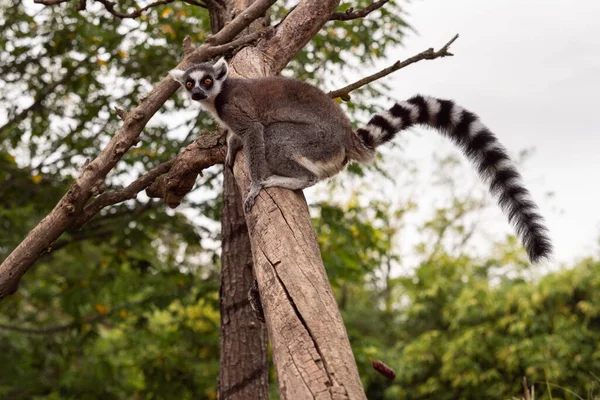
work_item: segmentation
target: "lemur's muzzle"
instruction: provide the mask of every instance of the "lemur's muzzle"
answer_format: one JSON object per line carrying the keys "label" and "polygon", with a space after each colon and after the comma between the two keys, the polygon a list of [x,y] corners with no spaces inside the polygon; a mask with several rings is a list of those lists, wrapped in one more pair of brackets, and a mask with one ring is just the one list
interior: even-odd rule
{"label": "lemur's muzzle", "polygon": [[197,101],[206,99],[207,97],[206,93],[203,91],[199,89],[195,90],[192,91],[192,99]]}

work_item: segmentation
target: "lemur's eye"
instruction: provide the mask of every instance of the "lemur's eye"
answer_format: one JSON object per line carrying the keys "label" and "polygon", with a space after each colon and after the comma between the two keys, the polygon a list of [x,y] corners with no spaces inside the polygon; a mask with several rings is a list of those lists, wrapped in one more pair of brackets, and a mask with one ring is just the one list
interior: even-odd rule
{"label": "lemur's eye", "polygon": [[206,85],[208,85],[212,84],[212,79],[208,78],[207,78],[202,82]]}
{"label": "lemur's eye", "polygon": [[188,88],[192,88],[193,87],[193,83],[190,81],[189,80],[186,84],[187,89]]}

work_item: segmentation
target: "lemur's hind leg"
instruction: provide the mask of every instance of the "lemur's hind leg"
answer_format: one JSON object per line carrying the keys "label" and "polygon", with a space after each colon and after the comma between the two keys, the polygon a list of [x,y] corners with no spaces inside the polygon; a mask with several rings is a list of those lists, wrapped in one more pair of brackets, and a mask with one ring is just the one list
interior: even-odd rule
{"label": "lemur's hind leg", "polygon": [[[244,204],[245,211],[248,213],[254,204],[256,198],[263,187],[280,187],[292,190],[299,190],[313,185],[319,181],[318,176],[297,161],[298,157],[298,144],[303,143],[306,139],[306,133],[303,126],[287,123],[276,123],[265,127],[264,134],[265,157],[267,164],[267,173],[263,178],[252,183]],[[244,151],[246,151],[246,144],[244,141]]]}
{"label": "lemur's hind leg", "polygon": [[245,200],[244,205],[245,211],[249,212],[254,204],[257,196],[262,188],[279,187],[291,190],[300,190],[311,186],[317,183],[319,179],[313,174],[299,164],[292,160],[288,160],[288,165],[284,170],[279,172],[293,172],[293,177],[277,175],[271,175],[257,183],[252,183],[248,194]]}
{"label": "lemur's hind leg", "polygon": [[279,187],[288,189],[293,190],[298,190],[306,188],[312,186],[319,181],[315,176],[309,176],[297,177],[293,178],[276,175],[272,175],[263,181],[263,188],[275,187]]}

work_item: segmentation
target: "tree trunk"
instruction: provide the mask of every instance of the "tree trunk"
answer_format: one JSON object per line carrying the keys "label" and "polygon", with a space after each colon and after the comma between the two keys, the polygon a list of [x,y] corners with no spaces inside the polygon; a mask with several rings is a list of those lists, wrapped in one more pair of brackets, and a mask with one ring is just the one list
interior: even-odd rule
{"label": "tree trunk", "polygon": [[[252,255],[250,241],[241,202],[241,197],[230,167],[224,166],[223,177],[223,208],[221,218],[222,234],[220,291],[219,289],[221,323],[220,332],[220,368],[218,382],[218,399],[226,400],[268,399],[268,359],[266,326],[258,320],[251,307],[248,297],[248,293],[254,282]],[[210,9],[212,32],[217,33],[233,17],[236,12],[249,6],[255,0],[231,0],[222,3],[222,7]],[[255,21],[245,33],[255,30],[261,25]]]}
{"label": "tree trunk", "polygon": [[[323,265],[315,234],[311,224],[306,203],[302,194],[276,188],[262,191],[251,213],[246,216],[252,244],[255,272],[258,282],[276,369],[281,399],[366,399],[345,328]],[[249,186],[249,176],[246,170],[244,156],[239,156],[235,166],[236,179],[244,194]]]}
{"label": "tree trunk", "polygon": [[[301,193],[278,188],[262,190],[252,210],[246,217],[252,248],[254,267],[266,320],[278,380],[280,399],[366,399],[342,318],[325,271],[305,200]],[[247,47],[239,51],[231,61],[233,75],[250,78],[277,74],[328,20],[339,1],[333,0],[304,0],[283,20],[275,34],[254,47]],[[243,199],[248,190],[250,180],[243,152],[239,152],[235,163],[234,174]]]}
{"label": "tree trunk", "polygon": [[267,334],[265,325],[258,321],[251,308],[248,299],[248,292],[254,281],[251,247],[240,199],[240,195],[232,173],[228,167],[224,167],[222,227],[222,257],[220,294],[221,327],[220,336],[220,370],[218,384],[218,398],[222,400],[242,400],[253,399],[260,400],[268,398],[268,367]]}

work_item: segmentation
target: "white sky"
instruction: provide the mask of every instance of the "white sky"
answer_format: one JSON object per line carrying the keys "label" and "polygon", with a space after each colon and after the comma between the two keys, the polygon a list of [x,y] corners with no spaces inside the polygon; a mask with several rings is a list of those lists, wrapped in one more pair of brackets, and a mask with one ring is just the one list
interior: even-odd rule
{"label": "white sky", "polygon": [[[417,93],[452,99],[478,114],[514,155],[524,148],[535,147],[535,152],[522,169],[526,181],[547,220],[556,248],[556,261],[569,261],[596,252],[600,227],[600,190],[595,180],[600,174],[600,136],[598,132],[600,75],[600,0],[485,0],[427,0],[408,3],[405,7],[408,22],[419,32],[406,37],[405,46],[397,50],[394,59],[402,59],[431,47],[439,48],[457,32],[461,35],[452,47],[454,57],[420,63],[398,72],[387,82],[397,89],[393,96],[403,99]],[[451,151],[453,146],[430,131],[424,131],[410,141],[405,152],[429,164],[433,152]],[[498,223],[508,225],[498,212]],[[548,192],[555,192],[554,199],[543,195]]]}

